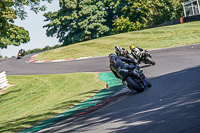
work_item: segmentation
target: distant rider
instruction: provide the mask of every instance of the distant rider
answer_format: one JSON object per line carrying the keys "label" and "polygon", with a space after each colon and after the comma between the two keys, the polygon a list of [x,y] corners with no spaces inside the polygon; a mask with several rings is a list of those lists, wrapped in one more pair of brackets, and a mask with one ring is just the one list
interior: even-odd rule
{"label": "distant rider", "polygon": [[23,48],[19,50],[19,54],[20,52],[22,56],[25,56],[25,52],[24,48]]}
{"label": "distant rider", "polygon": [[131,45],[130,47],[131,53],[132,51],[134,58],[138,61],[136,62],[140,63],[141,56],[143,52],[146,52],[141,48],[137,47],[133,45]]}

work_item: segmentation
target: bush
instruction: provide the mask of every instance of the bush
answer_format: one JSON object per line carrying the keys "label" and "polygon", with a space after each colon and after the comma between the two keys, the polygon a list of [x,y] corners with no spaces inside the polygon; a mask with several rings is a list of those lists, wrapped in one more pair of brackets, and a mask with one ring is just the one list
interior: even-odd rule
{"label": "bush", "polygon": [[49,46],[48,45],[43,48],[36,48],[32,50],[28,50],[26,51],[26,55],[36,53],[47,51],[49,50],[58,48],[64,46],[60,44],[58,44],[56,45],[51,47]]}

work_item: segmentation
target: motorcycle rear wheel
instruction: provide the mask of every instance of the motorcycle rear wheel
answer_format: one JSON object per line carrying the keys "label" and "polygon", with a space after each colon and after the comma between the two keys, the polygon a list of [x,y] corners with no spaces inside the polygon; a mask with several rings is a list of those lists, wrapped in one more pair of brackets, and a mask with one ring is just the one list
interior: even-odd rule
{"label": "motorcycle rear wheel", "polygon": [[138,84],[129,76],[130,77],[127,77],[126,81],[128,85],[126,85],[130,88],[128,89],[135,90],[139,93],[143,92],[144,91],[144,87],[143,86]]}
{"label": "motorcycle rear wheel", "polygon": [[147,57],[146,58],[146,62],[150,62],[148,63],[154,65],[156,64],[154,60],[151,59],[153,58]]}

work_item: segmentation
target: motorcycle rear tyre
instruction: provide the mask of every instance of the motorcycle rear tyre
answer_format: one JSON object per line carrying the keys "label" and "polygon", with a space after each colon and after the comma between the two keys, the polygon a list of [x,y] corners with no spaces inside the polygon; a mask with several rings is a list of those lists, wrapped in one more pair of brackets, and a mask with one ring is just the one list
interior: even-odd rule
{"label": "motorcycle rear tyre", "polygon": [[126,81],[128,85],[126,85],[130,88],[128,89],[135,90],[139,93],[143,92],[144,90],[144,88],[139,85],[129,76],[130,77],[127,77]]}
{"label": "motorcycle rear tyre", "polygon": [[156,61],[151,60],[153,59],[149,57],[146,57],[147,62],[148,62],[153,65],[157,64],[154,62]]}

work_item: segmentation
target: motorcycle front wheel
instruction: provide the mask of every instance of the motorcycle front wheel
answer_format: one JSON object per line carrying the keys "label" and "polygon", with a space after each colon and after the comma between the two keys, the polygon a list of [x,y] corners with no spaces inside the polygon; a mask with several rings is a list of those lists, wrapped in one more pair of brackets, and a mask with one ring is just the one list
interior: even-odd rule
{"label": "motorcycle front wheel", "polygon": [[148,85],[148,87],[151,87],[152,85],[150,81],[148,81],[150,80],[146,78],[146,81]]}
{"label": "motorcycle front wheel", "polygon": [[130,88],[128,89],[135,90],[139,93],[143,92],[144,91],[144,87],[140,84],[137,84],[130,76],[129,77],[128,76],[126,80],[127,84],[128,87]]}

